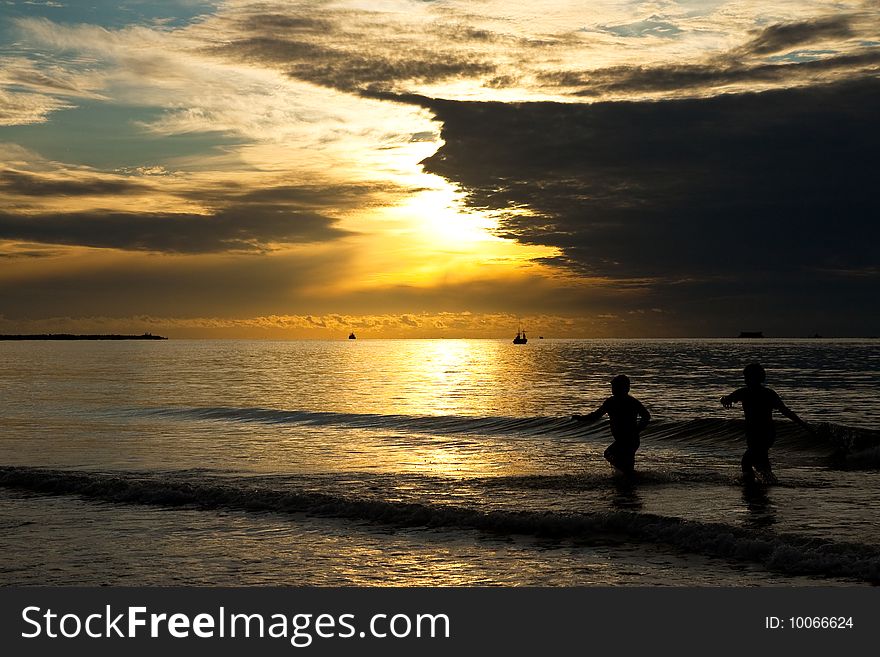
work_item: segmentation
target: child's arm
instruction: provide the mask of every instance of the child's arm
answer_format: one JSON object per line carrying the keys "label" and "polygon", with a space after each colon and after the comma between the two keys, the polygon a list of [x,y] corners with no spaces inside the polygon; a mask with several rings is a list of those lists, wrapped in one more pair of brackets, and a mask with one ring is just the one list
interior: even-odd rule
{"label": "child's arm", "polygon": [[814,431],[812,427],[804,421],[793,411],[786,406],[780,399],[777,408],[784,416],[793,421],[803,428],[811,432]]}
{"label": "child's arm", "polygon": [[773,408],[789,419],[793,421],[806,430],[812,433],[815,433],[814,429],[799,417],[795,412],[788,408],[775,391],[773,391]]}
{"label": "child's arm", "polygon": [[637,430],[640,432],[648,425],[651,419],[651,415],[649,411],[645,408],[643,404],[639,403],[639,420],[637,424]]}
{"label": "child's arm", "polygon": [[734,403],[740,400],[739,397],[739,390],[737,390],[732,393],[721,398],[720,401],[721,405],[725,408],[731,408]]}
{"label": "child's arm", "polygon": [[582,421],[593,421],[598,419],[602,417],[607,411],[606,405],[604,402],[601,406],[592,412],[585,415],[576,414],[572,416],[574,419]]}

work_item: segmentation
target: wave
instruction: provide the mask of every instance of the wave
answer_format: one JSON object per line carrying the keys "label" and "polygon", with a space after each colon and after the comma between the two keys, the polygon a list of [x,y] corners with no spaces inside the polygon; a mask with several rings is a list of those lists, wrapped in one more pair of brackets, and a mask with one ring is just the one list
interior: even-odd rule
{"label": "wave", "polygon": [[508,417],[436,416],[423,416],[346,413],[293,410],[281,410],[251,407],[208,407],[204,408],[167,408],[139,411],[153,415],[194,419],[235,421],[307,426],[340,426],[369,429],[403,430],[421,433],[444,434],[470,433],[481,434],[544,433],[588,433],[598,430],[601,426],[588,427],[569,418],[533,417],[519,418]]}
{"label": "wave", "polygon": [[[468,483],[481,485],[487,488],[547,490],[571,492],[616,489],[633,490],[656,486],[661,487],[675,484],[718,486],[731,486],[741,490],[743,483],[739,473],[726,473],[708,470],[645,470],[626,476],[609,474],[512,475],[474,478],[463,480]],[[818,489],[829,488],[832,484],[826,480],[787,478],[774,484],[772,488],[793,489]]]}
{"label": "wave", "polygon": [[758,563],[768,569],[791,574],[846,578],[880,584],[880,550],[875,546],[842,542],[791,534],[781,534],[714,523],[626,511],[567,513],[552,511],[507,510],[486,511],[462,506],[399,502],[377,498],[354,498],[335,494],[231,481],[201,476],[197,479],[142,473],[107,473],[0,466],[0,486],[42,494],[73,495],[112,503],[245,511],[302,514],[351,519],[400,527],[463,529],[506,535],[529,535],[598,543],[618,541],[664,545],[690,553]]}
{"label": "wave", "polygon": [[856,429],[840,425],[824,424],[819,427],[818,433],[826,439],[828,443],[834,446],[834,451],[829,458],[830,465],[837,468],[849,470],[868,470],[880,468],[880,431],[863,429]]}
{"label": "wave", "polygon": [[[405,431],[434,434],[523,435],[608,440],[609,435],[605,420],[588,423],[567,417],[525,417],[423,416],[284,410],[253,407],[203,407],[185,408],[139,409],[135,412],[161,417],[238,422],[251,422],[287,425],[328,427],[337,426],[362,429]],[[808,451],[824,453],[835,466],[853,468],[880,468],[880,431],[828,423],[814,423],[814,433],[807,432],[790,421],[778,421],[777,425],[777,441],[774,449],[784,451]],[[734,419],[699,418],[690,420],[656,420],[641,434],[644,440],[686,443],[697,446],[741,446],[744,434],[744,420]]]}

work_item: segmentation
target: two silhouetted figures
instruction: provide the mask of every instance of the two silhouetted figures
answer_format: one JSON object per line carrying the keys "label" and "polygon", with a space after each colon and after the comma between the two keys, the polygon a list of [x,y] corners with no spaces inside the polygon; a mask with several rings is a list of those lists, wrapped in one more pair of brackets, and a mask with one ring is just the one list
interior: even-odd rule
{"label": "two silhouetted figures", "polygon": [[[741,462],[744,483],[755,483],[757,473],[764,483],[775,483],[775,478],[770,467],[769,450],[775,439],[775,430],[772,417],[773,410],[777,410],[806,429],[812,431],[810,427],[785,405],[777,393],[764,385],[766,374],[764,369],[759,363],[752,363],[743,370],[745,386],[721,398],[721,403],[726,409],[738,402],[742,404],[745,420],[745,428],[747,448]],[[624,375],[617,375],[611,382],[612,396],[605,400],[599,408],[587,415],[574,415],[573,419],[583,421],[597,420],[607,413],[610,419],[610,428],[614,441],[604,452],[605,459],[623,473],[629,474],[634,471],[635,454],[640,444],[639,434],[649,423],[651,416],[642,403],[630,395],[630,379]]]}

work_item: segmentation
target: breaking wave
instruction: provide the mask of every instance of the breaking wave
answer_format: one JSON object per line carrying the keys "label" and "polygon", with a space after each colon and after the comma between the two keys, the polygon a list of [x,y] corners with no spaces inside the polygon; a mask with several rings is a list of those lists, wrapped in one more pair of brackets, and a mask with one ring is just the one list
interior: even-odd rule
{"label": "breaking wave", "polygon": [[[456,434],[541,436],[608,440],[608,429],[604,421],[587,423],[567,417],[516,417],[429,416],[347,413],[271,409],[254,407],[205,407],[201,408],[177,408],[137,409],[136,413],[167,418],[235,422],[249,422],[299,426],[342,427],[362,429],[404,431],[437,435]],[[869,469],[880,467],[880,431],[829,423],[814,424],[815,432],[810,433],[787,421],[778,421],[775,450],[815,452],[829,457],[831,465],[842,468]],[[744,424],[742,420],[698,418],[691,420],[655,420],[642,434],[644,439],[697,446],[738,446],[743,442]]]}
{"label": "breaking wave", "polygon": [[553,511],[509,510],[489,511],[460,506],[395,501],[374,497],[356,497],[270,485],[260,480],[228,480],[202,473],[189,473],[185,476],[151,473],[107,473],[0,466],[0,486],[49,495],[71,495],[113,503],[201,509],[226,509],[257,513],[308,514],[402,527],[465,529],[505,535],[527,535],[574,540],[581,543],[618,541],[663,545],[689,553],[758,563],[767,569],[792,574],[848,578],[880,584],[880,550],[874,546],[789,534],[781,534],[714,523],[626,511],[568,513]]}

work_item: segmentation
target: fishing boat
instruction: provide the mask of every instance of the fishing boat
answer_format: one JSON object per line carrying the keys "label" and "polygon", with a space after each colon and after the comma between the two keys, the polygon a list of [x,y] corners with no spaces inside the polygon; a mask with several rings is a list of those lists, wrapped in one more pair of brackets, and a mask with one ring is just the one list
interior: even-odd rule
{"label": "fishing boat", "polygon": [[513,340],[513,344],[526,344],[528,340],[526,336],[525,330],[519,329],[516,336]]}

